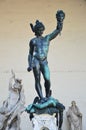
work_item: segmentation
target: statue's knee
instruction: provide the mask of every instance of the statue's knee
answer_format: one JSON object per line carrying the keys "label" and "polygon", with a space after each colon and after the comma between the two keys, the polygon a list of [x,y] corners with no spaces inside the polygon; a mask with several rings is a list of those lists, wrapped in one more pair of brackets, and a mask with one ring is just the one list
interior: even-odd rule
{"label": "statue's knee", "polygon": [[38,75],[36,75],[35,81],[38,82],[40,81],[40,76]]}

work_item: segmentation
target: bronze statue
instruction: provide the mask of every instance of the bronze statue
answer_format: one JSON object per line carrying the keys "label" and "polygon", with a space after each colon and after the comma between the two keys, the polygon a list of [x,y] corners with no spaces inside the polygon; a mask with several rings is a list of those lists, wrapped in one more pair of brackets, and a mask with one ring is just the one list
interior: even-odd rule
{"label": "bronze statue", "polygon": [[[32,30],[35,34],[36,37],[32,39],[31,39],[29,44],[30,48],[28,58],[29,68],[28,66],[27,71],[29,71],[33,70],[33,72],[35,80],[35,88],[37,92],[37,93],[41,100],[45,100],[49,97],[50,85],[51,87],[50,78],[50,73],[48,65],[47,56],[49,48],[50,42],[52,40],[59,34],[61,33],[63,26],[63,21],[65,17],[65,13],[61,10],[58,10],[56,14],[57,24],[56,29],[51,33],[45,36],[42,36],[43,33],[45,29],[45,27],[42,22],[41,22],[38,20],[36,20],[36,22],[34,26],[33,26],[32,22],[30,25]],[[40,80],[41,72],[42,74],[45,82],[44,84],[45,88],[46,98],[43,97],[43,96]]]}

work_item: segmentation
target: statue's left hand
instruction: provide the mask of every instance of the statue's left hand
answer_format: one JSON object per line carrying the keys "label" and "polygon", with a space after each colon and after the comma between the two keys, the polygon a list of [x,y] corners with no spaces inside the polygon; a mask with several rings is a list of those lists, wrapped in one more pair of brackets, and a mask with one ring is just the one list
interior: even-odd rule
{"label": "statue's left hand", "polygon": [[33,69],[30,67],[28,67],[27,70],[29,72]]}
{"label": "statue's left hand", "polygon": [[63,23],[58,22],[57,29],[61,31],[63,27]]}

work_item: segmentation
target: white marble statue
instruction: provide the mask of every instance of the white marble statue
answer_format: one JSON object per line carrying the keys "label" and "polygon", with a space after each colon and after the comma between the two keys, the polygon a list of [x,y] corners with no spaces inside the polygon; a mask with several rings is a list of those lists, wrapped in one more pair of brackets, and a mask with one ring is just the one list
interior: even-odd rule
{"label": "white marble statue", "polygon": [[22,80],[20,79],[15,78],[15,75],[13,71],[12,72],[12,77],[10,78],[9,85],[9,95],[7,99],[7,100],[4,101],[2,107],[0,109],[0,130],[20,130],[20,117],[21,113],[25,110],[24,103],[25,105],[25,99],[24,92],[22,84]]}
{"label": "white marble statue", "polygon": [[75,101],[73,101],[72,100],[71,105],[68,110],[66,114],[67,114],[67,118],[69,125],[69,129],[72,130],[82,130],[82,114],[80,112],[78,107],[77,106]]}

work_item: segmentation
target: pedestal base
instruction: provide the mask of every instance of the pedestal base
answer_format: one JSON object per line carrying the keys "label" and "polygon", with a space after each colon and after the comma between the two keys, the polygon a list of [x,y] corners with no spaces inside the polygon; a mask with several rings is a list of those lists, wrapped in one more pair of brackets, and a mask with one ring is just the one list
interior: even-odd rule
{"label": "pedestal base", "polygon": [[32,104],[28,105],[27,109],[26,107],[26,112],[30,114],[30,120],[32,120],[34,130],[57,130],[57,125],[59,129],[60,130],[61,130],[63,121],[63,111],[65,108],[66,107],[62,104],[56,99],[52,97],[49,97],[46,101],[42,103],[43,102],[36,102]]}
{"label": "pedestal base", "polygon": [[52,116],[48,114],[42,114],[40,115],[34,115],[34,118],[32,118],[32,122],[33,130],[58,130],[57,126],[56,125],[56,119],[52,114]]}

